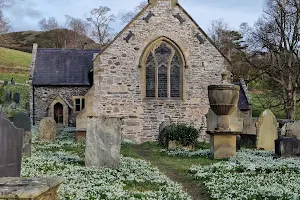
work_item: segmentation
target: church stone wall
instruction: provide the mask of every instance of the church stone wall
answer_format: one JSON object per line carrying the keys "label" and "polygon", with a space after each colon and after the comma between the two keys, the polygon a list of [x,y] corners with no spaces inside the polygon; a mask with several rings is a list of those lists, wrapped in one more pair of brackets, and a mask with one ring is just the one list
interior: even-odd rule
{"label": "church stone wall", "polygon": [[[98,116],[102,116],[121,117],[123,121],[123,137],[129,139],[139,142],[151,141],[157,139],[159,127],[159,125],[170,116],[173,122],[192,124],[196,127],[203,130],[199,138],[203,140],[208,138],[205,132],[206,123],[205,116],[209,108],[207,86],[211,84],[218,84],[221,80],[221,73],[225,71],[226,67],[224,58],[219,52],[207,39],[188,15],[178,6],[171,8],[171,0],[158,0],[157,6],[150,6],[121,32],[114,42],[105,49],[94,61],[94,76],[95,92],[94,113]],[[160,37],[165,37],[171,40],[179,46],[186,60],[187,66],[184,70],[183,77],[183,100],[145,100],[142,96],[144,88],[141,84],[141,76],[140,59],[146,47]],[[148,24],[144,19],[150,11],[155,15],[150,18]],[[173,16],[179,14],[186,21],[181,24],[179,20]],[[124,40],[128,35],[130,31],[135,35],[128,40],[128,43]],[[194,36],[198,33],[204,40],[203,44]]]}
{"label": "church stone wall", "polygon": [[[33,86],[34,97],[33,102],[33,106],[34,108],[32,117],[34,118],[34,125],[38,125],[41,119],[48,116],[48,109],[53,100],[60,94],[65,100],[67,100],[70,105],[74,105],[73,104],[72,96],[83,96],[86,94],[90,87],[78,87],[72,86],[66,87],[44,86]],[[76,118],[78,114],[73,112],[73,107],[71,110],[69,107],[69,116],[68,123],[69,121],[69,126],[75,126]]]}

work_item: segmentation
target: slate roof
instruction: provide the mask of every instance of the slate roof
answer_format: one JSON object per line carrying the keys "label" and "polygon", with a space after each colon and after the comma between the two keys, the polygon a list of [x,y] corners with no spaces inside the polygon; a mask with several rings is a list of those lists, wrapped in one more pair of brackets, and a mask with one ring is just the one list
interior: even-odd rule
{"label": "slate roof", "polygon": [[88,79],[88,75],[89,71],[93,68],[93,54],[101,52],[98,50],[88,50],[66,49],[44,49],[42,48],[37,50],[36,58],[34,75],[32,84],[38,86],[89,86],[90,84]]}
{"label": "slate roof", "polygon": [[248,92],[246,89],[246,92],[243,86],[242,81],[238,82],[235,82],[232,84],[240,86],[240,91],[239,95],[238,108],[243,111],[244,110],[250,110],[251,108],[251,102],[246,93]]}

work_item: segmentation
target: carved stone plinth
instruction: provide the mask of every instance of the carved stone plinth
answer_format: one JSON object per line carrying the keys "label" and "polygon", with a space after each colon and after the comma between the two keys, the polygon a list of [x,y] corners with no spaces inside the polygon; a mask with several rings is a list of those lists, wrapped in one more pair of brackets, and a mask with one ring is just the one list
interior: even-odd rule
{"label": "carved stone plinth", "polygon": [[0,178],[0,199],[13,200],[17,199],[24,200],[56,200],[57,198],[57,191],[59,186],[63,181],[62,179],[52,178],[15,178],[8,177],[4,178]]}
{"label": "carved stone plinth", "polygon": [[215,159],[219,159],[228,158],[236,155],[236,138],[239,133],[240,135],[240,132],[236,132],[228,131],[229,132],[221,131],[207,131],[208,134],[210,134],[210,140],[211,150],[210,148],[211,154],[211,158]]}

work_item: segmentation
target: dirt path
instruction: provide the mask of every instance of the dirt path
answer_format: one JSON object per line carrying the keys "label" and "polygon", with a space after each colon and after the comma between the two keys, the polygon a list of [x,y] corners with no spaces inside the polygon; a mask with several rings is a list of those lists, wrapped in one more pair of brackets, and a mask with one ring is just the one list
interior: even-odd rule
{"label": "dirt path", "polygon": [[143,148],[141,145],[136,145],[133,147],[135,152],[144,159],[148,161],[153,165],[158,167],[160,171],[170,178],[172,180],[182,185],[184,190],[195,200],[206,200],[208,199],[206,195],[202,192],[205,188],[197,181],[193,179],[192,175],[187,172],[184,172],[177,169],[170,163],[164,162],[163,158],[157,158],[157,156],[153,156],[153,152]]}

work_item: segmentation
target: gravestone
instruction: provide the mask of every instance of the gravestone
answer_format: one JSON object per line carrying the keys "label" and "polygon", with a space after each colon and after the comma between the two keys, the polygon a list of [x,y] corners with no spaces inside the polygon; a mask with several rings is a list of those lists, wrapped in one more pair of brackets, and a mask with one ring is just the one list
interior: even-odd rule
{"label": "gravestone", "polygon": [[4,80],[4,84],[2,85],[7,86],[8,85],[8,81],[6,80]]}
{"label": "gravestone", "polygon": [[0,177],[18,177],[20,176],[21,168],[22,152],[23,140],[24,131],[25,130],[16,128],[9,120],[0,117],[0,172]]}
{"label": "gravestone", "polygon": [[11,102],[11,97],[12,95],[10,90],[7,90],[5,96],[5,101],[7,102]]}
{"label": "gravestone", "polygon": [[18,104],[20,103],[20,93],[14,93],[13,96],[13,101]]}
{"label": "gravestone", "polygon": [[261,114],[256,124],[257,132],[257,148],[260,149],[268,150],[273,151],[275,150],[275,142],[274,142],[278,137],[277,129],[278,125],[275,115],[269,110],[268,109],[261,113]]}
{"label": "gravestone", "polygon": [[159,139],[158,140],[161,146],[162,144],[162,146],[166,145],[166,140],[165,140],[166,138],[164,136],[165,132],[165,128],[171,124],[171,118],[169,117],[159,125],[159,137],[158,135]]}
{"label": "gravestone", "polygon": [[19,112],[19,114],[18,112],[14,118],[13,123],[17,128],[25,129],[24,130],[25,134],[24,132],[23,147],[23,155],[29,157],[31,156],[31,123],[30,118],[27,114],[23,112]]}
{"label": "gravestone", "polygon": [[300,140],[296,139],[297,138],[285,137],[281,137],[275,141],[275,152],[276,156],[281,157],[295,157],[300,155]]}
{"label": "gravestone", "polygon": [[290,137],[294,137],[298,139],[299,141],[300,139],[300,123],[298,122],[294,122],[296,123],[287,123],[282,127],[281,131],[281,135],[283,136]]}
{"label": "gravestone", "polygon": [[55,120],[49,117],[45,117],[40,121],[39,130],[38,139],[41,141],[54,141],[56,138],[56,124]]}
{"label": "gravestone", "polygon": [[103,117],[97,118],[98,117],[88,118],[87,130],[86,135],[85,162],[86,166],[91,166],[102,167],[104,166],[114,168],[118,167],[120,159],[121,137],[121,128],[122,122],[120,118],[107,118]]}

